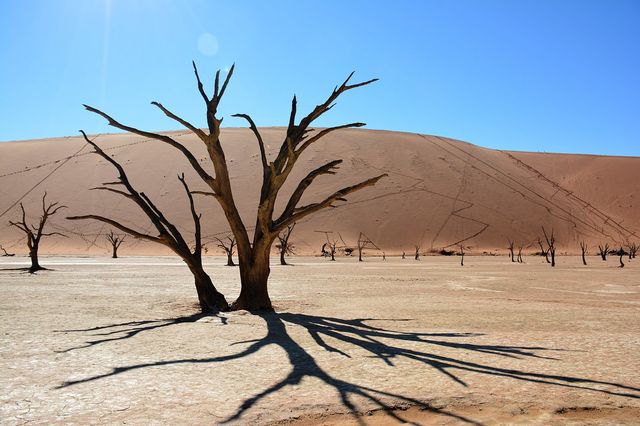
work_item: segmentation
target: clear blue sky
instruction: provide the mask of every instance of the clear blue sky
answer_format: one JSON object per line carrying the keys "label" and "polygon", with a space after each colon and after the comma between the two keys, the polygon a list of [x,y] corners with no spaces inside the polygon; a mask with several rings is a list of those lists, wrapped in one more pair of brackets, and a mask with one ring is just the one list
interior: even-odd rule
{"label": "clear blue sky", "polygon": [[[349,93],[321,124],[328,125],[349,121],[364,121],[371,128],[444,135],[492,148],[537,151],[574,152],[640,156],[640,0],[517,1],[313,1],[65,0],[0,0],[0,141],[78,134],[79,127],[93,134],[110,131],[101,119],[82,109],[81,102],[103,109],[123,122],[153,131],[179,128],[148,103],[154,99],[203,127],[203,106],[194,83],[190,60],[195,59],[210,89],[215,69],[236,64],[236,72],[221,108],[222,114],[250,113],[259,125],[286,125],[291,94],[297,93],[301,113],[318,103],[353,69],[358,79],[381,78],[377,84]],[[242,120],[226,117],[225,126],[245,126]]]}

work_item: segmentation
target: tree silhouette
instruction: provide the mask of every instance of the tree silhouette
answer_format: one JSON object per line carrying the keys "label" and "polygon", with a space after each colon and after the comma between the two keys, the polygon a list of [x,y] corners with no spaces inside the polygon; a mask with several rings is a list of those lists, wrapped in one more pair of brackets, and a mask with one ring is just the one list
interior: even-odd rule
{"label": "tree silhouette", "polygon": [[285,255],[290,255],[294,254],[294,245],[289,241],[292,233],[295,227],[296,223],[294,223],[287,225],[286,229],[281,232],[278,236],[278,240],[279,242],[276,246],[279,252],[280,258],[280,264],[284,266],[287,265],[285,258]]}
{"label": "tree silhouette", "polygon": [[112,258],[118,258],[117,252],[121,244],[122,244],[126,237],[125,235],[121,235],[115,234],[112,229],[105,237],[109,242],[112,246]]}
{"label": "tree silhouette", "polygon": [[236,266],[233,260],[233,255],[235,252],[236,241],[234,236],[228,236],[225,240],[215,237],[215,239],[218,243],[217,246],[223,250],[227,257],[227,261],[226,266]]}
{"label": "tree silhouette", "polygon": [[9,224],[17,228],[25,234],[27,238],[27,244],[29,251],[29,255],[31,262],[31,266],[27,269],[29,273],[34,273],[38,271],[47,269],[40,265],[38,255],[39,247],[42,237],[57,235],[67,237],[59,232],[44,232],[46,224],[49,218],[57,213],[60,209],[67,208],[57,202],[46,204],[47,193],[45,192],[42,198],[42,213],[37,226],[28,224],[26,218],[26,213],[22,203],[19,204],[22,213],[20,221],[9,221]]}
{"label": "tree silhouette", "polygon": [[92,214],[66,217],[70,220],[96,220],[112,226],[136,238],[146,240],[166,246],[179,256],[187,265],[194,276],[200,307],[203,312],[215,312],[221,310],[226,310],[230,307],[223,295],[216,290],[208,274],[204,271],[202,263],[202,251],[200,214],[196,212],[193,196],[182,174],[178,176],[186,194],[194,224],[194,239],[195,243],[192,249],[176,226],[171,223],[161,211],[144,192],[139,192],[132,186],[124,169],[117,161],[107,154],[95,143],[89,139],[85,133],[81,131],[85,141],[93,147],[95,153],[112,165],[118,172],[118,180],[114,182],[105,182],[102,186],[91,189],[112,192],[133,201],[151,222],[157,231],[159,235],[151,235],[126,226],[115,220],[99,215]]}
{"label": "tree silhouette", "polygon": [[333,107],[338,97],[347,91],[373,83],[375,79],[349,85],[353,73],[328,96],[325,101],[318,105],[307,115],[296,122],[297,99],[293,96],[286,135],[274,160],[269,161],[262,136],[251,117],[245,113],[232,115],[246,120],[257,141],[260,154],[262,173],[262,183],[252,239],[238,210],[232,189],[227,163],[220,139],[220,127],[223,119],[217,116],[218,107],[236,67],[231,67],[222,85],[220,85],[220,71],[216,72],[213,94],[209,97],[200,78],[194,61],[193,66],[199,92],[206,106],[207,130],[200,129],[175,114],[157,102],[151,102],[167,116],[193,132],[204,144],[215,173],[212,175],[204,169],[197,158],[183,145],[169,136],[145,131],[123,124],[96,108],[85,105],[86,109],[105,118],[111,126],[168,144],[181,152],[211,191],[197,191],[193,193],[212,196],[220,205],[236,239],[240,270],[241,288],[239,297],[232,305],[233,309],[262,310],[272,310],[268,292],[269,262],[271,248],[279,233],[292,223],[328,207],[333,207],[336,202],[344,201],[347,195],[374,184],[387,174],[380,175],[340,189],[319,201],[304,205],[300,205],[303,194],[318,176],[335,174],[342,160],[333,160],[309,172],[298,184],[288,200],[284,209],[279,215],[275,214],[276,201],[280,191],[290,175],[297,161],[305,150],[328,134],[341,129],[361,127],[365,123],[355,122],[317,130],[310,126]]}

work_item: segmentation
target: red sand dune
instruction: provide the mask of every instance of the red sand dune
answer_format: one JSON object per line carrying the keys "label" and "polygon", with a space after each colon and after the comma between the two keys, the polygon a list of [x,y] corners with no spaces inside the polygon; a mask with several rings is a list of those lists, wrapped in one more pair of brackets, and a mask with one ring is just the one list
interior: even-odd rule
{"label": "red sand dune", "polygon": [[[410,253],[417,243],[425,250],[452,247],[461,240],[474,253],[504,251],[509,237],[532,252],[537,249],[536,238],[541,236],[541,226],[555,230],[560,252],[578,252],[578,242],[585,239],[594,253],[597,243],[606,242],[618,246],[628,241],[640,241],[640,214],[634,204],[640,195],[640,158],[497,151],[442,137],[373,130],[350,129],[331,134],[303,155],[289,184],[280,196],[281,208],[297,180],[313,168],[328,160],[339,158],[345,160],[337,175],[320,177],[309,189],[302,203],[317,200],[336,189],[385,171],[389,176],[374,186],[352,195],[345,205],[321,212],[299,224],[292,238],[299,253],[317,253],[326,237],[321,231],[330,231],[349,245],[354,245],[359,232],[365,232],[386,254]],[[97,222],[71,222],[64,219],[65,215],[94,213],[111,217],[142,230],[151,230],[151,225],[128,200],[113,194],[88,189],[115,179],[115,170],[102,161],[78,136],[43,140],[0,143],[0,244],[20,253],[26,248],[21,234],[7,223],[19,216],[18,202],[23,202],[29,216],[37,220],[42,194],[47,191],[49,200],[64,203],[69,208],[51,219],[52,229],[66,233],[70,238],[51,237],[42,243],[41,253],[107,254],[106,244],[102,235],[110,228]],[[109,134],[95,137],[96,141],[123,164],[135,186],[149,195],[182,230],[191,233],[192,225],[185,196],[175,175],[184,171],[193,190],[207,190],[178,151],[159,142],[127,134]],[[252,226],[260,183],[258,147],[248,129],[228,128],[223,130],[222,139],[230,167],[235,196],[248,228]],[[200,196],[197,208],[203,213],[205,241],[229,232],[225,220],[214,198]],[[122,254],[167,254],[163,247],[130,239],[122,248]],[[204,146],[185,130],[170,133],[183,142],[208,166]],[[263,128],[262,132],[273,156],[284,134],[284,128]]]}

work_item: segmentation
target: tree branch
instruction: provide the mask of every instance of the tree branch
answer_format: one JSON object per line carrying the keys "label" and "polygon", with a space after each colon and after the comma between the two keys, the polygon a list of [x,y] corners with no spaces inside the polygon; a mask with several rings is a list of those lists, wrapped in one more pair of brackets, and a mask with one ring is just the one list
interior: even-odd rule
{"label": "tree branch", "polygon": [[319,167],[312,171],[304,178],[300,182],[292,194],[280,218],[285,218],[290,217],[293,213],[297,204],[303,195],[305,190],[309,187],[316,177],[326,174],[335,174],[335,171],[343,161],[344,160],[334,160]]}
{"label": "tree branch", "polygon": [[154,101],[150,103],[156,106],[168,117],[176,121],[182,125],[186,128],[190,130],[199,137],[202,141],[206,143],[207,139],[206,133],[200,129],[196,127],[187,121],[176,115],[167,109],[159,102]]}
{"label": "tree branch", "polygon": [[354,185],[340,189],[320,202],[300,207],[295,209],[292,215],[288,217],[281,217],[273,224],[272,231],[274,232],[278,232],[289,224],[297,221],[310,214],[331,206],[334,201],[346,201],[345,196],[349,194],[369,186],[373,185],[382,178],[387,176],[387,173],[371,178]]}
{"label": "tree branch", "polygon": [[[105,118],[110,126],[145,137],[166,143],[181,151],[194,169],[204,181],[210,185],[214,185],[215,178],[207,173],[200,165],[198,161],[195,157],[185,146],[168,136],[145,131],[119,123],[119,122],[107,114],[93,107],[83,104],[86,109]],[[89,139],[85,135],[85,140]]]}
{"label": "tree branch", "polygon": [[141,233],[130,228],[112,219],[97,215],[81,215],[77,216],[70,216],[65,219],[70,220],[97,220],[108,224],[139,239],[144,239],[163,244],[168,245],[164,239],[146,234]]}
{"label": "tree branch", "polygon": [[232,117],[236,117],[245,119],[249,124],[250,128],[254,134],[258,142],[260,151],[262,165],[264,171],[269,170],[268,161],[266,155],[263,139],[258,129],[253,120],[249,115],[245,114],[233,114]]}

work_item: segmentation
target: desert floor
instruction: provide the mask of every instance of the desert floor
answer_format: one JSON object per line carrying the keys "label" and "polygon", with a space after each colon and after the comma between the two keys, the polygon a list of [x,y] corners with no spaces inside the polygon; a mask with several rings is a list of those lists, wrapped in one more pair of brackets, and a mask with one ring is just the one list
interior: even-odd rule
{"label": "desert floor", "polygon": [[[587,268],[575,257],[562,257],[554,270],[540,258],[527,257],[524,264],[510,263],[506,257],[467,257],[463,268],[456,257],[424,257],[421,261],[368,259],[362,263],[346,257],[333,262],[315,258],[290,258],[294,266],[272,268],[271,293],[277,314],[254,315],[238,312],[206,317],[195,315],[195,290],[187,268],[173,257],[92,258],[44,257],[40,263],[56,270],[31,275],[13,271],[0,271],[0,424],[55,423],[212,424],[226,422],[241,424],[391,424],[404,421],[417,424],[480,423],[578,424],[589,423],[634,424],[640,417],[640,258],[620,270],[616,256],[605,262],[591,256]],[[207,257],[208,269],[218,287],[232,300],[238,291],[238,269],[222,266],[223,259]],[[26,258],[0,258],[0,268],[14,268],[26,263]]]}

